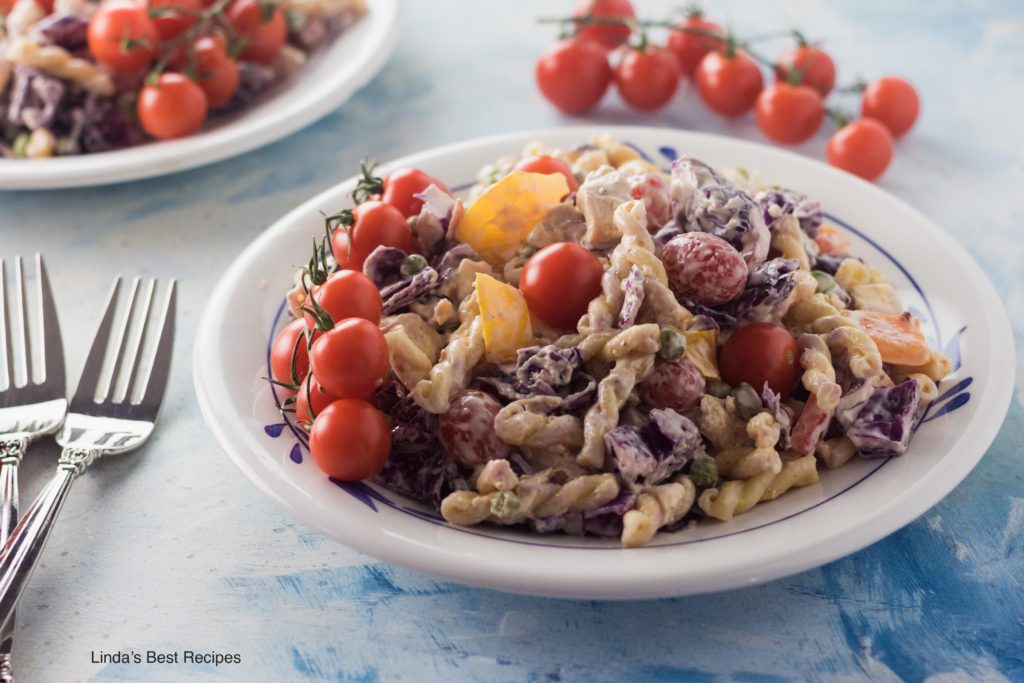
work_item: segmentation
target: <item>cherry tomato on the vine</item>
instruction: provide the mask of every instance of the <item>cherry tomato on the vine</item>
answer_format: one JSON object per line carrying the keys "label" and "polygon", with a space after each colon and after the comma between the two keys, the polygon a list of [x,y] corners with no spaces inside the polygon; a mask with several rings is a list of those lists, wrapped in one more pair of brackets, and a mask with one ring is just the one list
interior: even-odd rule
{"label": "cherry tomato on the vine", "polygon": [[329,405],[339,399],[335,396],[323,390],[313,377],[312,373],[308,373],[298,390],[295,397],[295,415],[296,423],[308,430],[317,416]]}
{"label": "cherry tomato on the vine", "polygon": [[386,246],[398,248],[409,254],[418,251],[418,246],[405,216],[393,205],[380,201],[371,200],[363,203],[353,209],[354,224],[346,229],[339,226],[332,235],[332,251],[340,267],[353,270],[361,271],[366,258],[377,246]]}
{"label": "cherry tomato on the vine", "polygon": [[197,14],[204,8],[199,0],[148,0],[148,6],[151,11],[155,11],[152,20],[158,35],[161,41],[167,41],[177,37],[193,26],[197,20]]}
{"label": "cherry tomato on the vine", "polygon": [[776,68],[776,76],[779,81],[809,86],[815,90],[824,98],[834,88],[836,73],[835,66],[830,56],[821,48],[811,45],[802,45],[781,56]]}
{"label": "cherry tomato on the vine", "polygon": [[386,418],[374,405],[360,399],[340,399],[327,406],[314,420],[310,433],[309,446],[314,461],[320,469],[330,477],[343,481],[360,481],[378,473],[387,463],[391,445],[390,428]]}
{"label": "cherry tomato on the vine", "polygon": [[201,38],[195,42],[194,49],[198,84],[207,96],[208,104],[211,108],[219,107],[228,103],[237,91],[240,79],[237,62],[226,54],[225,42],[222,36],[216,35]]}
{"label": "cherry tomato on the vine", "polygon": [[794,86],[784,82],[777,82],[767,87],[758,97],[756,104],[756,117],[759,128],[767,137],[775,142],[785,144],[796,144],[806,141],[818,131],[824,117],[824,106],[818,92],[806,85]]}
{"label": "cherry tomato on the vine", "polygon": [[568,165],[564,162],[554,157],[547,155],[536,155],[524,158],[515,165],[514,170],[533,173],[548,174],[561,173],[566,179],[570,193],[575,191],[579,188],[579,183]]}
{"label": "cherry tomato on the vine", "polygon": [[[287,23],[283,12],[279,7],[266,5],[255,0],[234,0],[227,10],[228,20],[245,43],[240,57],[245,60],[265,64],[271,64],[280,52],[287,36]],[[272,7],[268,17],[264,11],[266,7]]]}
{"label": "cherry tomato on the vine", "polygon": [[309,355],[310,365],[315,380],[325,390],[340,398],[361,398],[370,394],[384,381],[389,365],[388,347],[383,335],[377,324],[361,318],[350,318],[338,322],[333,329],[320,333],[310,349]]}
{"label": "cherry tomato on the vine", "polygon": [[[382,300],[377,286],[363,273],[352,270],[340,270],[333,274],[312,292],[312,297],[316,304],[327,312],[335,323],[348,318],[361,318],[379,324],[382,313]],[[308,311],[305,315],[307,327],[314,329],[313,316]]]}
{"label": "cherry tomato on the vine", "polygon": [[719,367],[723,380],[734,388],[745,382],[760,393],[765,383],[784,398],[791,394],[798,384],[802,371],[799,361],[800,350],[796,340],[784,327],[769,322],[760,322],[747,325],[736,330],[722,348],[719,355]]}
{"label": "cherry tomato on the vine", "polygon": [[904,79],[896,77],[884,77],[869,84],[863,92],[861,113],[863,117],[877,120],[887,127],[894,137],[899,137],[908,131],[915,123],[920,109],[919,98],[913,86]]}
{"label": "cherry tomato on the vine", "polygon": [[850,123],[844,126],[829,138],[826,150],[827,159],[830,164],[868,180],[874,180],[884,172],[892,160],[894,149],[892,135],[884,125],[873,119],[864,118]]}
{"label": "cherry tomato on the vine", "polygon": [[680,78],[679,69],[676,58],[667,50],[656,47],[648,47],[642,50],[632,48],[626,52],[615,71],[615,83],[622,99],[633,108],[642,111],[653,111],[664,107],[672,98],[678,87]]}
{"label": "cherry tomato on the vine", "polygon": [[719,50],[724,48],[724,42],[720,39],[696,33],[696,31],[715,34],[724,34],[722,27],[716,23],[703,19],[700,13],[691,14],[680,24],[680,28],[689,29],[695,32],[688,32],[681,30],[673,30],[669,32],[666,47],[675,54],[681,72],[685,77],[693,78],[702,59],[713,50]]}
{"label": "cherry tomato on the vine", "polygon": [[[584,0],[576,6],[573,16],[580,16],[589,15],[609,19],[618,19],[629,20],[635,18],[635,11],[629,0]],[[593,24],[587,25],[582,23],[576,37],[593,42],[607,49],[613,49],[625,43],[629,38],[631,31],[628,26],[605,24]]]}
{"label": "cherry tomato on the vine", "polygon": [[[271,350],[270,366],[272,378],[279,382],[293,386],[299,384],[309,371],[309,358],[305,335],[305,323],[303,319],[296,319],[291,322],[279,332],[272,343]],[[294,374],[293,371],[293,353],[294,355]]]}
{"label": "cherry tomato on the vine", "polygon": [[604,50],[589,40],[563,39],[553,45],[539,57],[535,69],[535,77],[542,94],[561,111],[567,114],[581,114],[596,105],[604,96],[612,77],[612,71]]}
{"label": "cherry tomato on the vine", "polygon": [[[125,0],[115,0],[101,5],[89,22],[87,33],[87,41],[90,52],[102,64],[114,72],[124,72],[137,70],[149,65],[155,55],[155,47],[158,36],[153,20],[148,16],[145,5]],[[132,45],[126,47],[125,40],[132,41]]]}
{"label": "cherry tomato on the vine", "polygon": [[137,110],[141,125],[148,134],[159,139],[170,139],[183,137],[192,134],[201,127],[207,115],[208,105],[205,93],[196,83],[179,73],[162,73],[154,84],[144,86],[138,95]]}
{"label": "cherry tomato on the vine", "polygon": [[574,329],[579,319],[587,310],[589,302],[601,292],[601,279],[604,270],[596,256],[583,247],[575,243],[561,242],[544,247],[527,261],[520,275],[519,287],[531,312],[539,318],[550,325],[564,329]]}
{"label": "cherry tomato on the vine", "polygon": [[408,168],[402,168],[391,172],[383,180],[383,189],[380,201],[393,205],[407,218],[419,215],[423,205],[423,200],[414,196],[423,192],[432,184],[447,194],[451,194],[450,190],[440,181],[427,173],[418,169]]}
{"label": "cherry tomato on the vine", "polygon": [[696,72],[695,79],[700,96],[713,111],[728,117],[738,116],[750,110],[754,105],[763,86],[762,74],[758,64],[750,57],[741,51],[734,51],[731,55],[723,51],[711,51],[701,61]]}

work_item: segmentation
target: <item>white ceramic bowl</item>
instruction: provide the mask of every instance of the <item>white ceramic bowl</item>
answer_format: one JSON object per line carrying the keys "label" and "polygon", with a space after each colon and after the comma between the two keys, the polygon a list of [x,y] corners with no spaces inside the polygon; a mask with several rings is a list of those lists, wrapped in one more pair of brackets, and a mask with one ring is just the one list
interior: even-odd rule
{"label": "white ceramic bowl", "polygon": [[1009,406],[1015,362],[1009,323],[993,288],[975,263],[949,236],[915,210],[870,184],[805,157],[750,142],[666,129],[605,127],[526,132],[461,143],[413,155],[392,164],[422,167],[452,187],[465,187],[484,164],[535,139],[562,149],[577,145],[604,131],[635,145],[661,164],[684,151],[715,165],[736,165],[760,170],[767,181],[803,191],[822,202],[830,219],[854,241],[854,250],[890,277],[904,303],[922,318],[931,344],[949,353],[958,364],[904,456],[886,460],[855,460],[839,470],[822,472],[821,483],[791,492],[726,523],[706,522],[693,529],[659,534],[650,546],[623,550],[615,540],[547,535],[491,527],[457,528],[447,525],[429,508],[372,484],[335,485],[319,472],[300,443],[302,433],[283,421],[266,380],[269,339],[284,322],[283,295],[293,276],[292,264],[306,261],[311,237],[322,233],[322,215],[347,206],[353,180],[324,192],[286,215],[246,248],[222,278],[205,311],[195,345],[195,383],[202,411],[215,437],[244,475],[289,514],[350,546],[379,558],[452,580],[514,592],[578,598],[637,598],[691,594],[754,584],[817,566],[855,551],[899,529],[934,505],[968,474],[994,439]]}
{"label": "white ceramic bowl", "polygon": [[397,41],[399,30],[399,0],[367,0],[369,13],[319,52],[293,77],[266,92],[253,106],[218,120],[196,135],[178,140],[153,142],[120,150],[93,154],[33,160],[19,159],[0,159],[0,189],[48,189],[107,184],[168,174],[193,168],[244,153],[287,136],[319,119],[337,108],[375,76],[385,64]]}

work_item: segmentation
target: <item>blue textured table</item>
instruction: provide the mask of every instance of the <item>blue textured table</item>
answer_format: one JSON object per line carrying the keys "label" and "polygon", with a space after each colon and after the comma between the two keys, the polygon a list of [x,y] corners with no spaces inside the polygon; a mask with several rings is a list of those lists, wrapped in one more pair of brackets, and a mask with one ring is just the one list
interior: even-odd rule
{"label": "blue textured table", "polygon": [[[402,44],[379,78],[335,114],[297,135],[253,153],[186,174],[109,188],[41,193],[0,193],[0,249],[4,256],[43,250],[56,288],[71,368],[79,368],[113,272],[181,277],[180,336],[167,411],[151,445],[135,457],[97,465],[76,488],[19,612],[15,667],[24,681],[119,680],[402,680],[408,681],[707,680],[770,681],[794,678],[857,680],[1024,680],[1024,520],[1022,372],[1005,380],[1018,386],[1007,423],[981,464],[948,498],[904,530],[844,560],[768,585],[703,597],[640,603],[569,602],[519,597],[445,583],[367,558],[304,528],[274,508],[228,464],[202,423],[191,389],[191,341],[207,292],[236,253],[271,221],[304,199],[354,173],[363,153],[384,159],[483,134],[569,123],[540,100],[532,81],[532,62],[553,32],[534,25],[531,18],[572,3],[420,1],[408,2]],[[910,78],[922,93],[924,115],[880,184],[936,219],[985,267],[1013,316],[1018,350],[1024,337],[1024,279],[1021,275],[1024,168],[1024,5],[1017,3],[931,1],[927,15],[906,3],[873,2],[815,3],[779,0],[763,3],[715,2],[715,14],[746,34],[798,24],[811,37],[826,37],[843,79],[894,72]],[[714,118],[686,86],[668,112],[644,117],[627,112],[613,96],[589,120],[675,126],[760,139],[751,119],[729,122]],[[240,665],[93,665],[92,652],[185,651],[240,653]],[[36,493],[57,455],[48,445],[30,453],[23,475],[25,500]],[[798,150],[822,158],[825,134]],[[669,3],[639,2],[642,15],[663,12]]]}

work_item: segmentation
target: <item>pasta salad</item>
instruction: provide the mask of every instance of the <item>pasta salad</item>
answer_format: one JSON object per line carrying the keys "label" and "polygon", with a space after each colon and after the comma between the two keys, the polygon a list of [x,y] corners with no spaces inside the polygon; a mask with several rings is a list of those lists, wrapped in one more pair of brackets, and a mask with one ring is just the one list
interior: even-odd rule
{"label": "pasta salad", "polygon": [[301,69],[311,52],[358,20],[367,10],[362,0],[49,0],[0,0],[0,158],[40,158],[101,152],[139,144],[149,139],[174,139],[194,134],[207,120],[245,109],[270,87]]}
{"label": "pasta salad", "polygon": [[287,296],[294,319],[274,340],[271,361],[273,381],[291,393],[285,407],[309,433],[312,458],[331,478],[350,481],[366,479],[435,506],[451,525],[516,525],[541,533],[561,532],[619,538],[624,546],[645,545],[661,530],[674,530],[702,520],[728,521],[760,503],[818,481],[820,470],[839,468],[852,459],[898,456],[906,451],[918,420],[952,363],[928,346],[920,327],[881,272],[849,251],[851,242],[824,221],[820,204],[795,191],[767,186],[747,170],[716,169],[685,154],[665,173],[627,145],[600,135],[573,150],[549,150],[538,144],[484,167],[466,199],[455,198],[441,182],[418,169],[400,169],[381,179],[367,166],[354,194],[356,207],[327,217],[326,232]]}

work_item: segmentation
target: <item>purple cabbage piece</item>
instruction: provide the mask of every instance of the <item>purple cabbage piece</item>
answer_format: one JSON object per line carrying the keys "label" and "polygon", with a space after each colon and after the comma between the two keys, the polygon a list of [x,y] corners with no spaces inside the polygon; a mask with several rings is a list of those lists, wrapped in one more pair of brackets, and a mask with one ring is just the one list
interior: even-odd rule
{"label": "purple cabbage piece", "polygon": [[675,237],[683,233],[677,226],[674,219],[662,227],[654,234],[653,239],[655,246],[655,254],[659,253],[664,246]]}
{"label": "purple cabbage piece", "polygon": [[529,523],[535,532],[540,533],[550,533],[562,530],[566,525],[566,515],[560,515],[546,518],[531,519]]}
{"label": "purple cabbage piece", "polygon": [[629,487],[656,484],[666,480],[688,462],[701,442],[699,431],[692,421],[671,409],[651,410],[649,422],[639,429],[630,425],[621,425],[610,430],[605,436],[605,443],[610,459],[611,467]]}
{"label": "purple cabbage piece", "polygon": [[23,66],[19,66],[14,69],[14,76],[6,116],[8,123],[34,130],[51,126],[56,116],[66,89],[59,79],[49,76],[34,68]]}
{"label": "purple cabbage piece", "polygon": [[623,527],[622,516],[636,506],[637,493],[623,492],[616,498],[602,506],[583,513],[583,527],[586,532],[593,535],[603,537],[620,537]]}
{"label": "purple cabbage piece", "polygon": [[420,298],[434,291],[441,284],[437,271],[428,266],[411,276],[389,285],[380,290],[380,294],[383,301],[383,315],[390,315],[400,310]]}
{"label": "purple cabbage piece", "polygon": [[378,289],[382,289],[403,279],[403,275],[400,271],[401,266],[407,255],[403,250],[396,248],[382,245],[377,247],[368,255],[363,264],[363,273],[372,280]]}
{"label": "purple cabbage piece", "polygon": [[72,52],[85,46],[87,42],[87,32],[89,23],[83,18],[72,14],[62,13],[48,15],[33,26],[33,30],[41,37],[41,44],[57,45]]}
{"label": "purple cabbage piece", "polygon": [[703,314],[696,314],[687,326],[687,331],[695,331],[718,330],[722,329],[719,323],[714,317]]}
{"label": "purple cabbage piece", "polygon": [[577,347],[564,348],[553,345],[524,348],[518,351],[515,374],[516,384],[515,389],[519,394],[530,395],[555,395],[558,389],[568,386],[572,380],[574,372],[582,366],[582,354]]}
{"label": "purple cabbage piece", "polygon": [[82,110],[83,122],[79,142],[81,149],[88,153],[92,153],[121,148],[137,142],[141,137],[131,122],[120,109],[118,109],[110,99],[91,94],[86,99]]}
{"label": "purple cabbage piece", "polygon": [[877,387],[860,406],[846,432],[846,436],[854,443],[862,457],[870,458],[887,457],[903,454],[906,450],[917,418],[921,397],[921,386],[915,378],[909,378],[900,384],[890,387]]}
{"label": "purple cabbage piece", "polygon": [[680,302],[690,311],[696,315],[694,323],[699,319],[702,327],[694,328],[692,324],[688,329],[712,329],[729,330],[736,326],[737,322],[736,318],[728,309],[728,305],[721,308],[716,308],[704,305],[688,299],[680,298]]}
{"label": "purple cabbage piece", "polygon": [[849,256],[842,256],[822,253],[817,256],[812,269],[827,273],[834,276],[842,262],[849,258],[856,258]]}
{"label": "purple cabbage piece", "polygon": [[842,396],[836,408],[835,415],[835,421],[839,423],[843,429],[848,429],[855,419],[861,408],[872,395],[874,388],[870,383],[859,380],[848,389]]}
{"label": "purple cabbage piece", "polygon": [[467,244],[461,243],[451,248],[443,251],[443,256],[432,265],[439,273],[443,281],[447,282],[457,271],[459,265],[463,260],[470,259],[479,259],[478,254]]}
{"label": "purple cabbage piece", "polygon": [[792,425],[792,418],[789,413],[781,404],[781,396],[770,388],[766,382],[761,393],[761,398],[763,405],[774,418],[780,427],[780,436],[777,446],[779,450],[784,450],[789,448]]}
{"label": "purple cabbage piece", "polygon": [[802,230],[813,239],[817,234],[823,219],[823,212],[819,202],[811,200],[804,194],[791,190],[781,188],[757,193],[756,199],[763,213],[763,218],[766,225],[770,226],[780,217],[786,215],[793,215],[798,221]]}
{"label": "purple cabbage piece", "polygon": [[239,85],[234,95],[226,104],[214,111],[218,113],[225,113],[237,111],[249,105],[261,95],[269,89],[274,79],[274,72],[271,67],[240,60],[237,64],[239,75]]}
{"label": "purple cabbage piece", "polygon": [[762,210],[752,198],[708,165],[685,154],[673,163],[671,186],[674,220],[681,230],[691,232],[695,231],[711,233],[726,240],[742,254],[749,268],[753,268],[763,262],[767,256],[770,244],[770,233],[764,221]]}
{"label": "purple cabbage piece", "polygon": [[644,298],[644,275],[637,265],[632,265],[624,283],[624,297],[617,322],[620,329],[626,329],[634,324]]}
{"label": "purple cabbage piece", "polygon": [[765,322],[777,322],[785,312],[784,305],[796,284],[792,274],[799,268],[796,260],[777,258],[765,262],[751,270],[744,290],[738,297],[724,307],[740,323]]}

